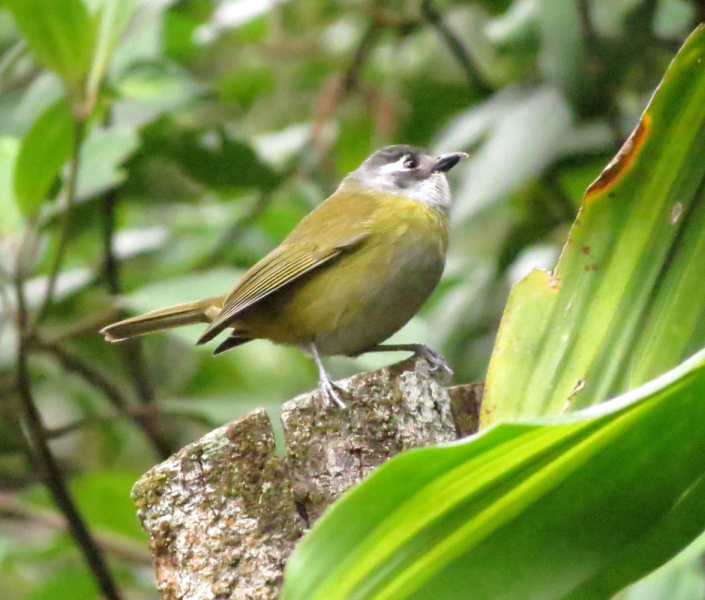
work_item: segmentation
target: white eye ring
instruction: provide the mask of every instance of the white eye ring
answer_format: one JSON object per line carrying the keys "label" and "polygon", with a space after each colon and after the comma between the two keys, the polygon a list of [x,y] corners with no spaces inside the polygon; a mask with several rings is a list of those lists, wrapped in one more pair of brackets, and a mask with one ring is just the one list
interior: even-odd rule
{"label": "white eye ring", "polygon": [[419,166],[418,160],[409,155],[410,156],[408,156],[404,158],[403,167],[410,170],[415,169]]}

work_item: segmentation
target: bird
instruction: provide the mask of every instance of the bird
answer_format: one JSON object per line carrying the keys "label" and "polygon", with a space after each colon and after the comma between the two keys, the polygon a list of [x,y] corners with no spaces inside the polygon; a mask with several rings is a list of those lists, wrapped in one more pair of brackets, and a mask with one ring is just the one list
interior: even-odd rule
{"label": "bird", "polygon": [[449,241],[448,216],[452,198],[446,173],[468,155],[462,152],[433,155],[417,147],[401,144],[378,149],[346,176],[334,192],[300,222],[282,242],[247,271],[228,294],[156,310],[111,324],[100,331],[110,343],[158,331],[196,323],[209,323],[196,344],[206,344],[227,329],[230,333],[214,350],[215,356],[258,338],[298,347],[312,355],[319,371],[319,388],[327,405],[345,408],[344,391],[333,381],[324,366],[321,356],[355,356],[374,351],[410,351],[427,359],[433,368],[453,374],[442,356],[423,344],[382,344],[416,314],[438,284],[443,273]]}

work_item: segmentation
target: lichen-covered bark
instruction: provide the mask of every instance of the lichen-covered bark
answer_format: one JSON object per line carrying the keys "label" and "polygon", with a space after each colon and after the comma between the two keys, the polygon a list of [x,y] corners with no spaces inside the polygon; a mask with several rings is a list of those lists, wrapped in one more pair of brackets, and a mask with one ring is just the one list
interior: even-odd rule
{"label": "lichen-covered bark", "polygon": [[360,375],[341,383],[351,399],[345,411],[323,405],[320,394],[316,392],[299,397],[284,404],[281,410],[287,451],[286,458],[297,504],[310,525],[317,520],[325,509],[347,489],[389,458],[405,449],[456,439],[456,433],[450,410],[450,401],[446,389],[430,375],[428,364],[422,359],[410,360],[373,372]]}
{"label": "lichen-covered bark", "polygon": [[272,429],[265,411],[260,409],[230,424],[215,430],[148,472],[134,485],[133,496],[143,526],[148,533],[157,575],[157,583],[164,599],[253,600],[272,600],[278,596],[284,562],[303,531],[303,524],[295,506],[286,474],[276,454]]}
{"label": "lichen-covered bark", "polygon": [[281,459],[276,456],[271,425],[265,411],[259,410],[214,431],[148,472],[135,484],[133,495],[143,527],[148,532],[162,600],[273,600],[278,597],[284,565],[297,540],[336,498],[385,460],[405,449],[451,440],[470,431],[479,411],[478,389],[464,385],[446,390],[436,379],[425,359],[416,358],[338,383],[346,390],[347,410],[326,406],[317,390],[287,402],[282,409],[287,454]]}

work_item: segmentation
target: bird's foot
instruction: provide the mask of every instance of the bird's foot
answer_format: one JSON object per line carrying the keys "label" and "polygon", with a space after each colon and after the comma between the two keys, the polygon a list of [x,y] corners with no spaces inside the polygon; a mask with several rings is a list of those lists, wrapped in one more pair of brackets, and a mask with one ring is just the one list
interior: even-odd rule
{"label": "bird's foot", "polygon": [[448,382],[452,379],[454,373],[443,356],[429,347],[423,344],[418,344],[415,350],[415,354],[425,359],[429,364],[434,372],[442,374],[442,379]]}
{"label": "bird's foot", "polygon": [[345,393],[345,390],[335,383],[328,377],[322,377],[319,382],[319,387],[324,400],[329,406],[333,406],[337,405],[338,408],[345,409],[346,405],[342,398]]}

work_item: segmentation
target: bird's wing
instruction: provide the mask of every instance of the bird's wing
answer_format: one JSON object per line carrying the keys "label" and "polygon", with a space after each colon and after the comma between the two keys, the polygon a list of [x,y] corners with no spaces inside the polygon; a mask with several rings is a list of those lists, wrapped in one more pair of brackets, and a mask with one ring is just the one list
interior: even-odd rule
{"label": "bird's wing", "polygon": [[225,299],[222,310],[218,316],[208,327],[197,343],[202,344],[212,339],[227,327],[241,312],[293,282],[305,274],[331,261],[346,251],[358,245],[368,235],[366,231],[360,231],[337,243],[319,247],[303,242],[284,243],[262,259],[251,268]]}

